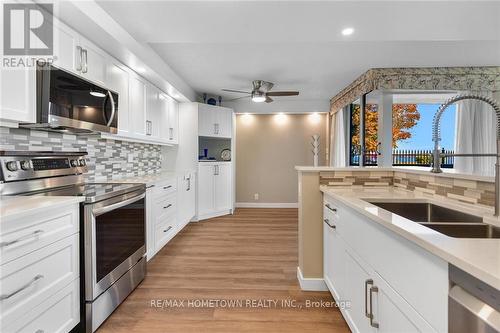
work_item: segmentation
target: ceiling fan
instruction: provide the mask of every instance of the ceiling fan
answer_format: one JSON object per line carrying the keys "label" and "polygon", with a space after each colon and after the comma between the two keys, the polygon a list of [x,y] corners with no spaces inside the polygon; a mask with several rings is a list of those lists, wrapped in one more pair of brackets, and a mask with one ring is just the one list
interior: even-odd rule
{"label": "ceiling fan", "polygon": [[252,82],[253,88],[251,92],[229,89],[222,89],[223,91],[239,93],[247,94],[247,96],[240,97],[235,99],[251,97],[252,101],[257,103],[262,102],[270,103],[274,100],[270,96],[294,96],[299,95],[299,91],[276,91],[272,92],[270,91],[274,85],[273,83],[261,80],[255,80]]}

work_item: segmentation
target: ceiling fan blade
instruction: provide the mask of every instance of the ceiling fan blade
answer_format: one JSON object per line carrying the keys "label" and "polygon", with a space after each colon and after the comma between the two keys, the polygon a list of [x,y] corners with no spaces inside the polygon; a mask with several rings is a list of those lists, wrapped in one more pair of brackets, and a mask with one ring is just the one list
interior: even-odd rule
{"label": "ceiling fan blade", "polygon": [[273,102],[273,99],[267,96],[266,95],[266,99],[265,102],[268,103]]}
{"label": "ceiling fan blade", "polygon": [[221,89],[222,91],[231,92],[238,93],[251,94],[251,92],[237,90],[229,89]]}
{"label": "ceiling fan blade", "polygon": [[246,95],[248,96],[244,96],[236,98],[225,100],[222,101],[224,102],[228,102],[237,100],[245,98],[251,97],[251,95]]}
{"label": "ceiling fan blade", "polygon": [[294,96],[299,95],[299,92],[297,91],[277,91],[273,92],[268,92],[267,95],[270,96]]}

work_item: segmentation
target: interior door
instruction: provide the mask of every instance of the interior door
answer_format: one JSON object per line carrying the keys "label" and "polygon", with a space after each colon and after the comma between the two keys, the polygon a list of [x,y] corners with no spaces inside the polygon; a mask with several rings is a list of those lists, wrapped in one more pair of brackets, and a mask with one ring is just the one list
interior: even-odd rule
{"label": "interior door", "polygon": [[218,211],[228,210],[232,208],[231,199],[231,163],[222,163],[217,165],[215,179],[215,210]]}
{"label": "interior door", "polygon": [[215,166],[211,164],[206,164],[200,163],[199,167],[198,178],[198,215],[204,215],[210,213],[214,211],[214,205],[215,201],[214,199],[215,191],[214,187],[215,173]]}

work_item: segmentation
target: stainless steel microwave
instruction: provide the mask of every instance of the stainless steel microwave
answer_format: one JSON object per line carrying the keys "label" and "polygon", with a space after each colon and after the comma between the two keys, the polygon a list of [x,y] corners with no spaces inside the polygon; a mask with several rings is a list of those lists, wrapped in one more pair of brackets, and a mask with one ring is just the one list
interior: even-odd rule
{"label": "stainless steel microwave", "polygon": [[110,90],[90,82],[82,78],[58,68],[48,64],[38,66],[36,76],[36,124],[22,124],[23,127],[78,133],[99,132],[117,133],[118,115],[118,94]]}

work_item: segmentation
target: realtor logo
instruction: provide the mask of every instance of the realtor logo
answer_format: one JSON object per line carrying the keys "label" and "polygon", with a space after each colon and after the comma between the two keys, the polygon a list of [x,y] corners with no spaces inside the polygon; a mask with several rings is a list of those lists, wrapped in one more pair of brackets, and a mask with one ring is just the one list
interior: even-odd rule
{"label": "realtor logo", "polygon": [[4,32],[3,37],[3,43],[4,55],[13,56],[28,56],[53,55],[53,24],[51,18],[53,11],[53,4],[26,4],[18,3],[16,4],[4,4],[3,11]]}

